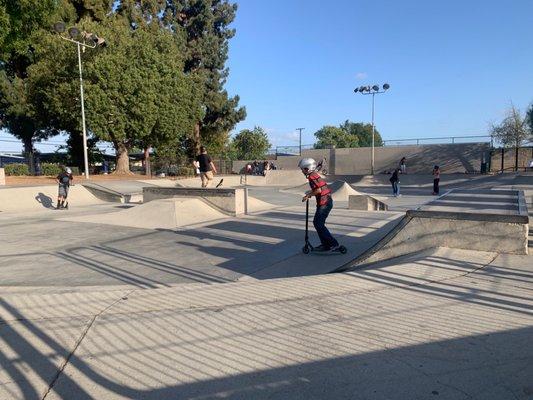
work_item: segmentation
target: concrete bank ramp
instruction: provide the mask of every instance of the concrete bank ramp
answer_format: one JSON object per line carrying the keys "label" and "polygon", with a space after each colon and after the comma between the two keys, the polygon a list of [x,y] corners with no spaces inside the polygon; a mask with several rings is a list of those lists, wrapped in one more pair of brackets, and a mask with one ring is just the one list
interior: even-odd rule
{"label": "concrete bank ramp", "polygon": [[[15,211],[31,211],[55,208],[58,192],[58,185],[45,185],[41,186],[15,187],[0,188],[0,211],[4,212]],[[82,206],[98,204],[104,204],[105,202],[95,196],[87,190],[84,186],[76,184],[70,187],[68,199],[72,206]]]}
{"label": "concrete bank ramp", "polygon": [[[230,218],[227,214],[223,213],[212,207],[210,205],[198,198],[171,198],[165,199],[155,200],[123,210],[117,212],[105,214],[96,214],[77,217],[65,218],[61,220],[68,221],[95,223],[149,229],[173,229],[195,225],[218,220]],[[250,196],[248,205],[251,211],[261,211],[270,209],[274,207],[273,205],[254,198]]]}
{"label": "concrete bank ramp", "polygon": [[336,272],[351,270],[360,266],[440,247],[510,254],[528,254],[529,218],[523,192],[514,190],[480,190],[476,191],[452,190],[434,201],[415,210],[409,210],[396,226],[376,244],[352,261],[338,268]]}
{"label": "concrete bank ramp", "polygon": [[175,229],[179,227],[201,223],[228,217],[226,215],[214,209],[198,199],[162,199],[143,204],[113,213],[67,218],[62,220],[70,221],[96,223],[123,226],[150,229]]}

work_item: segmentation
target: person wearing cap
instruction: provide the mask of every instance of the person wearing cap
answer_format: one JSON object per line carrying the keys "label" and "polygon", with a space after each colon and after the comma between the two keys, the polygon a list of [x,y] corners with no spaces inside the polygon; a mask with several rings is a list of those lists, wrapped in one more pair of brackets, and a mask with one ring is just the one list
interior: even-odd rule
{"label": "person wearing cap", "polygon": [[304,195],[301,201],[305,202],[315,195],[317,206],[313,221],[313,224],[321,241],[321,245],[315,248],[315,251],[326,251],[335,250],[339,247],[339,243],[331,234],[325,225],[330,212],[333,207],[333,201],[331,195],[331,190],[316,170],[317,164],[315,160],[311,158],[304,158],[299,162],[298,166],[306,177],[308,179],[311,190]]}
{"label": "person wearing cap", "polygon": [[70,185],[73,180],[72,172],[70,168],[65,167],[63,171],[56,177],[56,179],[59,185],[58,190],[58,197],[56,209],[60,209],[63,208],[68,209],[68,203],[64,204],[67,198]]}
{"label": "person wearing cap", "polygon": [[201,181],[202,188],[208,187],[213,179],[214,176],[217,172],[216,168],[211,158],[207,153],[205,146],[200,146],[200,154],[196,157],[195,164],[199,169]]}

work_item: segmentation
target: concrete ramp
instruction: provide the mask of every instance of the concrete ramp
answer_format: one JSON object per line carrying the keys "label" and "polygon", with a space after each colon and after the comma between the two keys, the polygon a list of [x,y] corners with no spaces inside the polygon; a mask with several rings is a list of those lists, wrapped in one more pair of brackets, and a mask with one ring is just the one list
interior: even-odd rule
{"label": "concrete ramp", "polygon": [[488,190],[476,191],[457,190],[451,191],[434,201],[416,210],[411,210],[377,243],[355,259],[338,268],[336,272],[351,270],[360,266],[440,247],[510,254],[528,254],[529,219],[523,193],[519,191]]}
{"label": "concrete ramp", "polygon": [[[113,213],[88,215],[76,217],[61,218],[64,221],[83,222],[113,225],[149,229],[167,229],[171,230],[184,227],[230,218],[227,214],[222,212],[211,206],[201,199],[197,198],[171,198],[155,200]],[[249,197],[248,206],[251,212],[265,211],[275,206],[252,197]]]}
{"label": "concrete ramp", "polygon": [[198,199],[163,199],[161,200],[156,200],[113,213],[84,216],[79,217],[65,218],[63,220],[70,221],[96,223],[131,227],[149,229],[175,229],[180,227],[202,223],[219,219],[227,218],[228,216],[214,209]]}
{"label": "concrete ramp", "polygon": [[[15,211],[27,211],[49,209],[54,209],[57,201],[58,189],[58,185],[44,185],[42,186],[20,187],[10,187],[0,189],[0,211],[4,212]],[[106,203],[92,194],[83,185],[75,185],[70,187],[68,199],[71,206],[83,206]]]}

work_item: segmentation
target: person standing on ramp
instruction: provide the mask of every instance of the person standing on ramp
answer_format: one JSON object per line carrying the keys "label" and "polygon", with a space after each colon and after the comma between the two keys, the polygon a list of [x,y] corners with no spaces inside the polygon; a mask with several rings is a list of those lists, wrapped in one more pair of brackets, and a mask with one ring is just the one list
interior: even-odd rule
{"label": "person standing on ramp", "polygon": [[317,205],[313,223],[322,244],[313,250],[315,251],[337,251],[340,247],[338,242],[331,234],[325,225],[328,216],[333,206],[333,201],[331,197],[331,190],[321,176],[316,172],[317,164],[315,160],[311,158],[304,158],[299,162],[298,166],[306,177],[308,179],[311,190],[302,198],[302,202],[308,201],[314,195],[316,199]]}
{"label": "person standing on ramp", "polygon": [[217,172],[216,168],[211,158],[207,153],[206,147],[202,146],[200,148],[200,153],[202,153],[197,156],[196,161],[200,172],[201,182],[202,182],[201,186],[204,188],[209,186],[214,176]]}
{"label": "person standing on ramp", "polygon": [[72,172],[70,168],[66,167],[56,178],[58,185],[58,196],[57,205],[56,209],[68,209],[68,201],[65,205],[67,198],[70,185],[73,180]]}

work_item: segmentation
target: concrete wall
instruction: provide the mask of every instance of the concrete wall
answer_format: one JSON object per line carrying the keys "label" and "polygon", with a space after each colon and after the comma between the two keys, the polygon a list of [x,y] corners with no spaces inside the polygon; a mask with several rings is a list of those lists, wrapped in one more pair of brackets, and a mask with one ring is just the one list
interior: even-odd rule
{"label": "concrete wall", "polygon": [[[490,148],[490,143],[462,143],[460,144],[417,145],[407,146],[387,146],[375,148],[375,173],[380,173],[391,170],[398,166],[401,158],[406,157],[407,173],[416,174],[430,174],[434,165],[440,165],[442,173],[471,173],[480,171],[483,157],[488,161]],[[304,150],[301,157],[312,157],[319,161],[325,156],[327,160],[325,167],[329,174],[344,175],[365,175],[370,174],[371,148],[365,147],[362,148],[324,149],[314,150]],[[275,162],[276,166],[281,169],[296,169],[300,156],[279,156]],[[237,174],[247,161],[235,161],[233,169]]]}
{"label": "concrete wall", "polygon": [[4,168],[0,168],[0,185],[5,185],[5,175]]}

